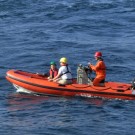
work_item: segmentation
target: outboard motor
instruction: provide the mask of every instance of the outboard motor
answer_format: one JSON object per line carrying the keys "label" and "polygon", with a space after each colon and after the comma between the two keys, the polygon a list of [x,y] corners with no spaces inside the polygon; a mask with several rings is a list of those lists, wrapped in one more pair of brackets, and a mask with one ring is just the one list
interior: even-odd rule
{"label": "outboard motor", "polygon": [[85,67],[80,64],[77,69],[77,83],[80,84],[86,84],[90,83],[90,79],[88,77],[89,74],[91,73],[89,67]]}
{"label": "outboard motor", "polygon": [[135,79],[133,79],[132,84],[132,88],[131,86],[132,90],[132,94],[135,95]]}
{"label": "outboard motor", "polygon": [[135,91],[135,79],[133,79],[132,84],[132,89],[134,89]]}

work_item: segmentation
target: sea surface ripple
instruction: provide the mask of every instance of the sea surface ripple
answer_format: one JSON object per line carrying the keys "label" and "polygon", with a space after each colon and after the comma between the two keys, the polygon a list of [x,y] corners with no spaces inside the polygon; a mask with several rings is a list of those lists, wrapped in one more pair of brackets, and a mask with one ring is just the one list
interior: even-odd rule
{"label": "sea surface ripple", "polygon": [[3,135],[70,135],[78,134],[76,135],[115,135],[135,135],[135,126],[134,122],[135,116],[135,101],[112,100],[97,98],[77,98],[55,97],[45,96],[29,95],[16,93],[15,89],[5,78],[6,72],[11,69],[16,69],[35,72],[43,73],[48,71],[50,61],[55,61],[59,66],[59,59],[62,57],[67,57],[70,65],[73,72],[73,76],[76,77],[77,64],[87,65],[88,62],[95,64],[95,61],[93,56],[96,51],[102,51],[107,67],[107,81],[116,81],[130,83],[135,77],[135,55],[134,57],[135,49],[135,0],[53,0],[0,0],[0,70],[0,134]]}

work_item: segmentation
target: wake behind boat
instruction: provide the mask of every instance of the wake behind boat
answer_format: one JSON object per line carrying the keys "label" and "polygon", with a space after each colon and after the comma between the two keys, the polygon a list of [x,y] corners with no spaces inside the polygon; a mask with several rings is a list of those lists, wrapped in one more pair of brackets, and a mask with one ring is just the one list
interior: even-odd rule
{"label": "wake behind boat", "polygon": [[48,81],[47,76],[37,75],[39,74],[33,73],[17,70],[11,70],[7,71],[6,75],[6,79],[13,84],[14,87],[19,90],[22,89],[26,92],[29,93],[35,93],[48,95],[61,96],[68,96],[72,97],[76,96],[87,97],[100,97],[112,99],[114,98],[117,99],[131,100],[135,100],[135,82],[132,83],[132,84],[116,82],[105,82],[105,86],[100,86],[102,87],[97,86],[93,86],[89,84],[89,77],[88,79],[85,75],[81,75],[85,73],[84,68],[80,68],[79,72],[78,73],[77,78],[73,79],[73,83],[69,85],[61,85],[57,83]]}

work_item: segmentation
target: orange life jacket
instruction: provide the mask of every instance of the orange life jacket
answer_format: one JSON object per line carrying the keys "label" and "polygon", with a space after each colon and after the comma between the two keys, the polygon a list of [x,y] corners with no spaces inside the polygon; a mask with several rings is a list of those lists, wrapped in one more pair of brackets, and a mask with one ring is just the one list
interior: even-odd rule
{"label": "orange life jacket", "polygon": [[98,60],[95,66],[91,64],[90,63],[90,67],[94,72],[95,70],[96,76],[96,78],[101,78],[105,79],[106,75],[106,66],[103,60]]}

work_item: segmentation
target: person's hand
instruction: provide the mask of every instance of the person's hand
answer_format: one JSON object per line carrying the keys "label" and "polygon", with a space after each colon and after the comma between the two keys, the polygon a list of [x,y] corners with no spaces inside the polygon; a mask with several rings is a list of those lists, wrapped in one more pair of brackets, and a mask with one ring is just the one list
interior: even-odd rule
{"label": "person's hand", "polygon": [[52,79],[48,79],[48,81],[52,82],[54,80]]}

